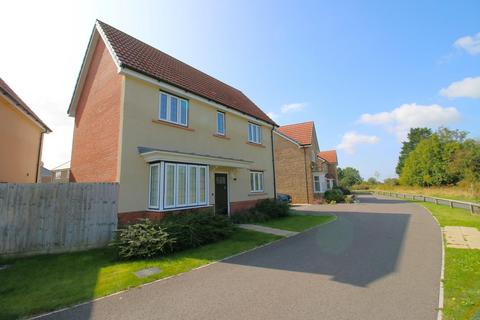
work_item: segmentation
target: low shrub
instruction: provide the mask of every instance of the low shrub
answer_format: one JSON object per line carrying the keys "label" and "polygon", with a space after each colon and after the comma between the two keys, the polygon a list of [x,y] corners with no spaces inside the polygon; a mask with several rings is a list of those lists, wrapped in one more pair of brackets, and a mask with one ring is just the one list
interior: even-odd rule
{"label": "low shrub", "polygon": [[214,215],[212,211],[205,211],[205,212],[186,214],[176,214],[168,216],[160,222],[162,226],[166,231],[175,241],[172,247],[172,251],[177,251],[196,247],[228,238],[233,232],[235,228],[233,224],[227,217],[219,215]]}
{"label": "low shrub", "polygon": [[330,189],[332,190],[327,190],[324,195],[327,202],[330,202],[335,201],[336,203],[345,201],[344,200],[344,195],[342,191],[338,189]]}
{"label": "low shrub", "polygon": [[347,203],[353,203],[355,198],[354,199],[354,195],[346,195],[344,200],[346,204]]}
{"label": "low shrub", "polygon": [[128,226],[120,231],[114,244],[118,251],[118,256],[122,259],[145,258],[149,258],[170,252],[175,242],[175,239],[171,238],[162,226],[153,223],[147,219],[138,223]]}
{"label": "low shrub", "polygon": [[118,255],[120,259],[149,258],[161,256],[170,253],[196,247],[228,238],[236,228],[231,221],[226,217],[218,215],[214,215],[212,211],[203,211],[169,215],[159,222],[154,223],[147,219],[126,227],[119,232],[116,239],[113,244],[117,249]]}
{"label": "low shrub", "polygon": [[290,207],[288,203],[279,201],[274,199],[266,199],[258,202],[254,207],[244,211],[235,213],[230,219],[235,223],[243,223],[264,222],[274,218],[285,217],[289,215],[290,211]]}
{"label": "low shrub", "polygon": [[347,188],[342,186],[337,186],[332,189],[337,189],[341,191],[343,194],[344,195],[351,195],[351,191]]}

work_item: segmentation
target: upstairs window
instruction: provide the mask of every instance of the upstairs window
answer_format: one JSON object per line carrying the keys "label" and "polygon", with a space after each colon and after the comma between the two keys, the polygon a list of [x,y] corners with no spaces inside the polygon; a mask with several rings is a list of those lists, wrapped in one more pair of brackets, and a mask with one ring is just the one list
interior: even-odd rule
{"label": "upstairs window", "polygon": [[262,139],[261,134],[261,127],[255,124],[251,123],[249,123],[248,126],[248,141],[252,143],[261,144]]}
{"label": "upstairs window", "polygon": [[166,121],[184,126],[188,126],[188,101],[184,99],[162,92],[160,93],[159,119],[165,121]]}
{"label": "upstairs window", "polygon": [[225,115],[223,112],[217,111],[217,131],[216,133],[220,135],[225,135]]}

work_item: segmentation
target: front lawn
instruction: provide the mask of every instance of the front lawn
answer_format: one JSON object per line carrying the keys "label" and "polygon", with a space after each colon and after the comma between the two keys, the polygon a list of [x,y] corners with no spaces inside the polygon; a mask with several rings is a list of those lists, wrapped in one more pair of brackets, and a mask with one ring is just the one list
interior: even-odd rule
{"label": "front lawn", "polygon": [[[19,317],[40,313],[60,308],[93,299],[159,279],[185,272],[192,269],[253,248],[281,238],[274,235],[239,229],[227,240],[180,252],[158,259],[130,261],[118,261],[112,249],[100,249],[66,254],[46,255],[0,261],[0,264],[12,264],[10,268],[0,271],[0,319],[15,319]],[[148,267],[158,267],[162,272],[147,278],[138,278],[132,273]]]}
{"label": "front lawn", "polygon": [[[480,250],[445,248],[444,301],[444,307],[443,311],[445,320],[472,320],[475,314],[480,312]],[[441,226],[467,226],[480,228],[480,215],[473,215],[467,210],[439,205],[423,202],[416,202],[429,210],[438,220]]]}
{"label": "front lawn", "polygon": [[291,215],[289,216],[275,219],[264,222],[256,223],[255,224],[273,228],[280,229],[297,232],[300,232],[315,226],[329,222],[335,220],[337,216],[331,215],[314,216],[300,215]]}
{"label": "front lawn", "polygon": [[480,250],[446,248],[445,280],[444,281],[444,307],[443,311],[445,320],[458,320],[462,319],[467,320],[476,319],[474,315],[480,314]]}

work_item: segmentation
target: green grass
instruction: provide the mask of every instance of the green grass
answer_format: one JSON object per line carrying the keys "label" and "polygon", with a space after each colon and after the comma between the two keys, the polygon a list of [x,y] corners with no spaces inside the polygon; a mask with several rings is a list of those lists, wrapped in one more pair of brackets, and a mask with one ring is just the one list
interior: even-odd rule
{"label": "green grass", "polygon": [[296,232],[300,232],[312,227],[329,222],[336,219],[336,216],[332,215],[314,216],[292,215],[290,216],[276,219],[265,222],[260,223],[256,223],[256,224],[268,227]]}
{"label": "green grass", "polygon": [[445,281],[444,279],[444,320],[457,320],[462,319],[467,320],[474,319],[474,315],[480,313],[480,250],[475,250],[446,248]]}
{"label": "green grass", "polygon": [[447,226],[456,226],[475,227],[480,230],[480,215],[471,214],[469,210],[457,208],[451,208],[447,206],[433,204],[433,203],[414,201],[430,210],[432,214],[436,217],[442,227]]}
{"label": "green grass", "polygon": [[[45,312],[100,297],[156,280],[188,271],[192,269],[275,240],[282,237],[240,229],[239,228],[229,239],[194,249],[188,250],[157,259],[133,261],[120,261],[116,260],[114,251],[110,248],[85,251],[65,254],[45,255],[0,261],[2,263],[13,264],[11,268],[0,271],[0,319],[14,319],[24,316]],[[147,278],[140,279],[135,276],[133,272],[147,267],[158,267],[162,271],[158,274]]]}
{"label": "green grass", "polygon": [[[445,320],[471,320],[478,313],[480,313],[480,250],[445,248],[444,301],[444,307],[443,311]],[[430,203],[416,202],[429,210],[437,219],[441,226],[466,226],[475,227],[480,229],[480,215],[471,215],[468,210],[447,207]]]}

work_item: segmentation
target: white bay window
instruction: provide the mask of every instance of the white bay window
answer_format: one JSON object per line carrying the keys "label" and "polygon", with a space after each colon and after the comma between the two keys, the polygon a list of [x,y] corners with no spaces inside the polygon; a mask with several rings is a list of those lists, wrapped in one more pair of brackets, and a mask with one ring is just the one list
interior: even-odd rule
{"label": "white bay window", "polygon": [[150,165],[149,208],[157,210],[173,209],[178,208],[204,206],[208,204],[208,166],[179,163],[163,162]]}

